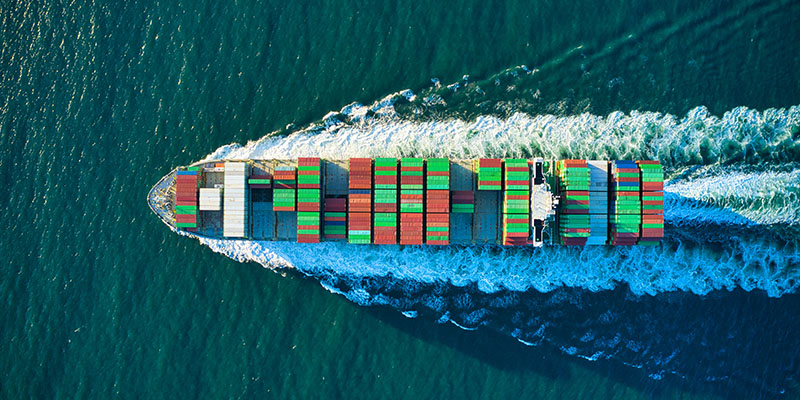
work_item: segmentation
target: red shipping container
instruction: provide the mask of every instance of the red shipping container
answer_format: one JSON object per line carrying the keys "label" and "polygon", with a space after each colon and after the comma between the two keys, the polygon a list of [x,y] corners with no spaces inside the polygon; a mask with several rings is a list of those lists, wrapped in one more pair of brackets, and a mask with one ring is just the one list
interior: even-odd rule
{"label": "red shipping container", "polygon": [[663,228],[643,228],[641,234],[642,237],[663,237],[664,232]]}
{"label": "red shipping container", "polygon": [[301,202],[297,203],[297,210],[299,211],[306,212],[311,212],[320,211],[320,207],[319,203],[304,203]]}
{"label": "red shipping container", "polygon": [[197,222],[197,218],[196,214],[176,214],[176,223],[195,223]]}
{"label": "red shipping container", "polygon": [[663,214],[664,210],[662,209],[664,208],[657,210],[649,210],[643,209],[642,212],[643,215],[659,215]]}
{"label": "red shipping container", "polygon": [[449,171],[427,171],[427,176],[449,176]]}
{"label": "red shipping container", "polygon": [[587,191],[582,191],[568,190],[564,192],[563,192],[565,196],[589,196],[591,192]]}
{"label": "red shipping container", "polygon": [[374,211],[377,212],[384,212],[389,213],[396,212],[397,208],[397,204],[395,203],[375,203],[374,206]]}
{"label": "red shipping container", "polygon": [[567,200],[566,203],[568,205],[589,205],[589,200]]}
{"label": "red shipping container", "polygon": [[643,182],[642,185],[642,190],[647,191],[657,192],[663,190],[663,182]]}
{"label": "red shipping container", "polygon": [[617,182],[639,182],[640,180],[640,178],[636,177],[616,177],[615,180]]}
{"label": "red shipping container", "polygon": [[297,236],[297,243],[319,243],[319,235],[300,234],[298,235]]}
{"label": "red shipping container", "polygon": [[426,215],[427,221],[448,222],[449,222],[449,214],[443,213],[437,213],[433,214],[428,214]]}
{"label": "red shipping container", "polygon": [[629,238],[634,239],[638,238],[639,234],[634,232],[618,232],[617,233],[615,229],[612,229],[612,236],[617,239],[622,238]]}
{"label": "red shipping container", "polygon": [[506,171],[513,172],[528,172],[530,168],[526,167],[510,167],[506,166],[505,169]]}

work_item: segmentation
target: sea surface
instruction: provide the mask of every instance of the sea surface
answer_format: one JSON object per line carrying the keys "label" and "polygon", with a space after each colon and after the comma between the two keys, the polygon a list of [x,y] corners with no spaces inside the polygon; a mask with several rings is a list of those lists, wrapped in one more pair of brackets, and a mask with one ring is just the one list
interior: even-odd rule
{"label": "sea surface", "polygon": [[[459,1],[454,3],[409,1],[75,1],[69,2],[0,0],[0,260],[0,398],[345,398],[349,399],[504,398],[800,398],[800,1]],[[667,236],[661,248],[526,249],[389,247],[252,243],[194,239],[173,233],[150,212],[145,201],[149,188],[172,168],[203,159],[316,155],[327,157],[391,155],[659,159],[667,170],[666,203]]]}

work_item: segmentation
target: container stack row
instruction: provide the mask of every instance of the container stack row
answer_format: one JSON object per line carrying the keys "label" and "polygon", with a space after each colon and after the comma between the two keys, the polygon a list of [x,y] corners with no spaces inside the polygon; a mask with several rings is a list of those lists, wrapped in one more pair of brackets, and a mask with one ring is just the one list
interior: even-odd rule
{"label": "container stack row", "polygon": [[423,208],[424,166],[423,159],[419,158],[402,158],[400,164],[400,244],[409,245],[419,245],[423,244]]}
{"label": "container stack row", "polygon": [[374,162],[374,207],[373,224],[374,236],[373,243],[378,244],[396,244],[398,232],[398,192],[397,187],[398,165],[396,158],[377,158]]}
{"label": "container stack row", "polygon": [[637,161],[641,175],[641,186],[642,220],[641,233],[638,244],[643,245],[658,245],[663,238],[664,230],[664,201],[663,184],[664,176],[663,169],[658,161]]}
{"label": "container stack row", "polygon": [[502,159],[482,159],[477,160],[478,186],[477,190],[484,190],[497,191],[501,190],[501,176]]}
{"label": "container stack row", "polygon": [[320,212],[316,211],[298,211],[297,216],[297,243],[319,243],[320,239]]}
{"label": "container stack row", "polygon": [[176,198],[175,227],[190,231],[196,231],[198,226],[198,209],[197,198],[199,182],[199,171],[193,170],[187,171],[176,171]]}
{"label": "container stack row", "polygon": [[393,213],[375,212],[373,215],[374,244],[397,244],[397,213]]}
{"label": "container stack row", "polygon": [[503,163],[504,183],[502,213],[503,217],[502,244],[508,246],[519,246],[526,245],[530,234],[530,168],[526,159],[505,159]]}
{"label": "container stack row", "polygon": [[605,245],[608,241],[608,202],[609,194],[608,190],[609,172],[609,165],[608,161],[587,161],[587,165],[589,169],[590,183],[588,190],[590,226],[590,234],[585,245]]}
{"label": "container stack row", "polygon": [[345,239],[347,234],[346,221],[346,213],[347,199],[343,198],[326,198],[324,204],[324,228],[323,233],[325,239]]}
{"label": "container stack row", "polygon": [[397,184],[397,160],[393,158],[375,158],[374,175],[374,212],[397,213],[398,207],[397,201],[398,197]]}
{"label": "container stack row", "polygon": [[307,212],[320,212],[321,190],[321,163],[320,158],[298,158],[297,194],[298,192],[297,207],[298,211]]}
{"label": "container stack row", "polygon": [[426,244],[431,245],[448,245],[450,241],[449,222],[449,213],[428,213],[426,216],[425,226],[426,224]]}
{"label": "container stack row", "polygon": [[586,245],[589,239],[591,231],[590,196],[590,171],[589,166],[585,160],[561,160],[556,163],[556,172],[561,199],[558,229],[558,236],[562,245]]}
{"label": "container stack row", "polygon": [[281,165],[275,167],[273,182],[273,211],[296,211],[296,169],[292,166]]}
{"label": "container stack row", "polygon": [[426,190],[425,194],[426,200],[425,216],[426,236],[426,243],[430,245],[448,245],[450,241],[449,214],[450,180],[450,161],[446,158],[431,158],[426,161]]}
{"label": "container stack row", "polygon": [[372,159],[368,158],[350,158],[349,163],[348,225],[348,242],[352,244],[370,244],[372,236],[371,230],[372,202]]}
{"label": "container stack row", "polygon": [[639,168],[635,162],[626,160],[614,160],[612,164],[611,172],[612,194],[612,205],[610,209],[611,240],[609,244],[614,245],[636,245],[640,234],[640,227],[642,222],[640,192],[641,188]]}
{"label": "container stack row", "polygon": [[451,194],[452,197],[451,206],[452,213],[474,213],[474,204],[475,202],[474,191],[452,191]]}
{"label": "container stack row", "polygon": [[311,157],[309,158],[298,158],[297,193],[298,193],[297,202],[298,215],[297,216],[297,243],[319,243],[321,232],[320,219],[321,203],[321,158]]}
{"label": "container stack row", "polygon": [[246,185],[247,170],[248,166],[245,162],[226,162],[224,166],[224,174],[223,179],[224,187],[223,210],[223,236],[228,237],[247,237],[248,217],[248,203]]}

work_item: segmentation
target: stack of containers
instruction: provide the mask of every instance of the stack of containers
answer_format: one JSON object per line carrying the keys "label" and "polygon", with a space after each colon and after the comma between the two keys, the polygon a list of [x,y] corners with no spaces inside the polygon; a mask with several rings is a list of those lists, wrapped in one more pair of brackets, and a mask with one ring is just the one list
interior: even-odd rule
{"label": "stack of containers", "polygon": [[373,243],[378,244],[396,244],[397,240],[398,206],[397,201],[398,197],[397,182],[397,158],[375,158],[374,175],[374,217],[373,224],[374,236]]}
{"label": "stack of containers", "polygon": [[268,189],[272,187],[272,174],[264,173],[259,175],[251,175],[248,179],[248,184],[251,189]]}
{"label": "stack of containers", "polygon": [[503,196],[503,224],[502,239],[503,245],[526,245],[530,232],[529,212],[530,208],[530,168],[526,159],[505,159],[504,164],[504,170],[505,182]]}
{"label": "stack of containers", "polygon": [[452,202],[451,200],[452,208],[452,213],[474,213],[474,191],[452,191]]}
{"label": "stack of containers", "polygon": [[199,172],[195,170],[190,171],[176,171],[176,199],[175,226],[189,231],[196,231],[198,226],[197,221],[198,207],[197,200],[197,196],[199,181]]}
{"label": "stack of containers", "polygon": [[526,245],[529,234],[529,221],[527,215],[523,214],[511,214],[503,213],[503,245],[510,246],[517,246]]}
{"label": "stack of containers", "polygon": [[348,227],[348,242],[354,244],[367,244],[371,243],[371,224],[372,202],[371,197],[372,177],[372,160],[369,158],[350,158],[349,163]]}
{"label": "stack of containers", "polygon": [[371,213],[357,212],[350,212],[348,215],[348,243],[355,244],[371,244],[371,223],[370,219]]}
{"label": "stack of containers", "polygon": [[641,233],[638,244],[643,245],[658,245],[663,238],[664,228],[664,206],[663,185],[664,175],[662,167],[658,161],[638,161],[637,163],[641,172],[641,186],[642,220]]}
{"label": "stack of containers", "polygon": [[521,159],[504,159],[504,175],[505,180],[504,185],[504,190],[524,190],[528,192],[530,183],[530,169],[527,160]]}
{"label": "stack of containers", "polygon": [[427,160],[426,172],[425,213],[449,213],[449,173],[450,167],[448,158],[433,158]]}
{"label": "stack of containers", "polygon": [[298,174],[297,178],[298,194],[297,210],[301,212],[315,212],[319,213],[320,209],[320,203],[321,195],[320,191],[321,185],[320,177],[321,163],[320,158],[298,158]]}
{"label": "stack of containers", "polygon": [[450,236],[449,227],[449,213],[428,213],[426,216],[426,244],[431,245],[448,245]]}
{"label": "stack of containers", "polygon": [[425,193],[426,203],[425,211],[426,243],[433,245],[445,245],[449,244],[449,187],[450,161],[446,158],[431,158],[426,161],[426,189]]}
{"label": "stack of containers", "polygon": [[248,200],[246,196],[246,186],[247,164],[243,162],[226,162],[224,168],[224,175],[223,179],[224,187],[223,210],[223,236],[228,237],[246,237],[247,233],[247,216],[248,212],[247,207]]}
{"label": "stack of containers", "polygon": [[373,243],[378,244],[397,244],[397,213],[390,213],[374,212],[374,234],[375,234]]}
{"label": "stack of containers", "polygon": [[400,181],[400,244],[413,245],[419,245],[423,244],[423,187],[424,182],[423,169],[423,160],[420,158],[401,158]]}
{"label": "stack of containers", "polygon": [[589,200],[590,235],[586,243],[588,245],[603,245],[607,243],[608,239],[608,187],[609,165],[608,161],[587,161],[590,173],[590,182],[588,194]]}
{"label": "stack of containers", "polygon": [[343,198],[326,198],[324,205],[324,239],[346,239],[346,211],[347,199]]}
{"label": "stack of containers", "polygon": [[221,192],[220,188],[200,188],[199,207],[199,211],[217,211],[221,210]]}
{"label": "stack of containers", "polygon": [[316,211],[298,211],[297,220],[297,243],[319,243],[320,233],[320,212]]}
{"label": "stack of containers", "polygon": [[295,211],[296,207],[295,192],[296,194],[296,171],[294,166],[276,166],[273,179],[273,211]]}
{"label": "stack of containers", "polygon": [[374,175],[374,211],[385,213],[397,213],[397,200],[398,196],[397,185],[397,159],[391,158],[375,158]]}
{"label": "stack of containers", "polygon": [[590,234],[591,219],[589,214],[590,204],[590,196],[589,192],[590,180],[589,166],[585,160],[561,160],[556,163],[556,172],[559,183],[559,189],[562,195],[561,210],[559,217],[559,233],[560,243],[566,245],[586,245]]}
{"label": "stack of containers", "polygon": [[502,161],[499,159],[482,159],[484,158],[478,160],[477,164],[478,180],[478,190],[488,190],[497,191],[501,190],[501,171]]}
{"label": "stack of containers", "polygon": [[612,164],[611,174],[613,187],[610,219],[611,223],[611,245],[633,245],[637,243],[640,232],[640,226],[642,222],[641,215],[640,184],[640,173],[637,165],[634,161],[620,160],[614,160]]}

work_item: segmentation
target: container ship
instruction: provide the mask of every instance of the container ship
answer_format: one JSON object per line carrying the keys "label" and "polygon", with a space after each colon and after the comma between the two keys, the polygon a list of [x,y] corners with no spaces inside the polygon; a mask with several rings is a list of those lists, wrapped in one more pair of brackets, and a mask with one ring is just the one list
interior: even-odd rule
{"label": "container ship", "polygon": [[489,245],[514,246],[659,245],[664,233],[663,170],[658,161],[505,159],[450,160],[446,158],[353,158],[342,160],[328,160],[310,157],[293,160],[233,160],[200,162],[173,170],[159,181],[148,194],[148,205],[160,219],[173,229],[192,236],[237,240],[294,241],[301,243],[335,241],[366,245]]}

